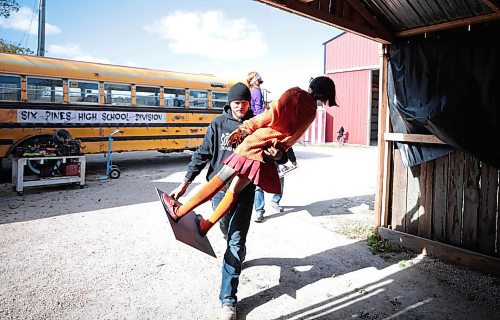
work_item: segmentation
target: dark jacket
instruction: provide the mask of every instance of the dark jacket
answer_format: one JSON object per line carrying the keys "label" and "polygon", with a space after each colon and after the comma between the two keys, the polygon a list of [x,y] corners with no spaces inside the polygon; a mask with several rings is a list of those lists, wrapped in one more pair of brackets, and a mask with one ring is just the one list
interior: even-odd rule
{"label": "dark jacket", "polygon": [[288,156],[288,160],[292,162],[296,162],[297,160],[293,149],[292,148],[291,146],[287,151],[286,154]]}
{"label": "dark jacket", "polygon": [[[194,153],[189,164],[185,179],[188,181],[193,181],[205,167],[210,162],[206,179],[209,180],[218,173],[223,166],[222,161],[230,155],[234,151],[235,147],[227,144],[227,138],[243,121],[252,118],[253,114],[250,108],[245,116],[241,121],[234,118],[229,105],[226,105],[222,114],[211,121],[206,132],[201,146]],[[283,152],[283,157],[276,163],[281,164],[287,163],[288,159],[287,153]]]}
{"label": "dark jacket", "polygon": [[207,163],[211,163],[209,165],[207,176],[207,180],[211,179],[223,166],[222,161],[232,153],[234,149],[232,146],[227,144],[227,137],[244,121],[254,116],[250,108],[247,113],[241,121],[237,120],[233,117],[229,105],[226,105],[222,114],[211,121],[206,131],[202,145],[194,153],[188,166],[188,170],[186,174],[186,180],[191,181],[203,170]]}

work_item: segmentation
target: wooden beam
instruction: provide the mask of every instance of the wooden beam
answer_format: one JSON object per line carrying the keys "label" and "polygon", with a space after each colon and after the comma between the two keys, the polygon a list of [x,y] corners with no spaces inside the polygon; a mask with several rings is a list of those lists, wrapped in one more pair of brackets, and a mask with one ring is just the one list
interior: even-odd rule
{"label": "wooden beam", "polygon": [[360,0],[346,0],[346,2],[350,4],[364,19],[382,33],[388,35],[392,35],[392,34],[368,9],[362,4]]}
{"label": "wooden beam", "polygon": [[395,34],[396,37],[408,37],[417,35],[427,33],[435,32],[444,30],[457,28],[463,26],[472,25],[491,21],[500,20],[500,12],[496,12],[494,13],[488,14],[480,16],[462,19],[433,25],[421,27],[413,29],[402,31]]}
{"label": "wooden beam", "polygon": [[409,142],[414,143],[439,144],[447,144],[435,136],[434,135],[414,134],[392,133],[387,133],[387,131],[384,135],[384,139],[387,141],[391,141],[407,143]]}
{"label": "wooden beam", "polygon": [[390,130],[387,93],[388,56],[385,45],[382,47],[380,58],[381,71],[379,81],[379,103],[378,126],[378,162],[377,187],[374,208],[375,216],[374,226],[376,230],[380,226],[388,227],[388,212],[389,190],[391,175],[392,149],[392,143],[384,140],[384,133]]}
{"label": "wooden beam", "polygon": [[397,244],[416,252],[420,252],[424,254],[438,259],[447,262],[474,270],[495,275],[500,277],[500,259],[470,251],[438,242],[412,235],[382,227],[378,227],[378,232],[381,237],[392,243]]}
{"label": "wooden beam", "polygon": [[[297,0],[254,0],[271,6],[289,12],[344,30],[381,43],[387,44],[392,43],[394,36],[385,28],[381,29],[375,25],[370,24],[372,28],[367,27],[364,23],[355,22],[343,17],[336,11],[330,12],[328,7],[317,7],[312,4]],[[335,1],[335,5],[341,5],[344,0],[339,0]],[[362,20],[369,22],[365,19]]]}
{"label": "wooden beam", "polygon": [[499,12],[500,10],[500,8],[491,1],[489,0],[483,0],[483,3],[486,5],[495,12]]}

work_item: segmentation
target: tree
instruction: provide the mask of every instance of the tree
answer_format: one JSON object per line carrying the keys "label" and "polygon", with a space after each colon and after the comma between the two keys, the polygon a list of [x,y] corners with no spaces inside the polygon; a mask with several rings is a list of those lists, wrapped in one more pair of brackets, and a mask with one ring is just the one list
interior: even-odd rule
{"label": "tree", "polygon": [[33,51],[28,48],[9,42],[5,41],[4,39],[0,39],[0,52],[14,53],[23,54],[33,55],[34,53]]}
{"label": "tree", "polygon": [[11,12],[18,12],[19,10],[19,5],[16,0],[0,0],[0,17],[6,18],[6,19],[10,17]]}
{"label": "tree", "polygon": [[[9,42],[3,39],[0,39],[0,52],[16,53],[23,54],[34,54],[34,52],[28,48]],[[19,11],[19,5],[16,0],[0,0],[0,18],[5,18],[5,19],[9,18],[11,13]]]}

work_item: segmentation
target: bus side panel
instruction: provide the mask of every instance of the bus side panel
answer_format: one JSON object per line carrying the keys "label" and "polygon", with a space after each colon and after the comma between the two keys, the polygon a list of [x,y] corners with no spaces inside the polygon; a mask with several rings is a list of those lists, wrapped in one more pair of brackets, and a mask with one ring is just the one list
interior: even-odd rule
{"label": "bus side panel", "polygon": [[[13,123],[17,122],[17,110],[15,109],[0,109],[0,123]],[[1,137],[4,135],[0,136]]]}
{"label": "bus side panel", "polygon": [[[82,141],[82,152],[88,154],[106,152],[107,148],[109,134],[117,128],[124,133],[115,134],[113,149],[117,151],[133,151],[163,149],[169,149],[178,150],[195,148],[201,144],[201,139],[206,131],[206,127],[139,127],[85,128],[59,127],[61,128],[2,128],[0,137],[7,137],[5,138],[0,138],[0,157],[6,157],[11,145],[26,138],[41,134],[51,134],[60,129],[68,130],[74,138]],[[3,144],[4,140],[9,143]]]}
{"label": "bus side panel", "polygon": [[0,128],[0,157],[6,157],[12,145],[29,137],[41,134],[52,134],[60,129],[67,129],[75,139],[82,140],[82,153],[99,153],[106,152],[108,147],[108,136],[116,129],[120,129],[120,133],[114,136],[113,150],[120,152],[130,151],[153,150],[180,151],[178,150],[197,148],[201,143],[207,127],[211,120],[218,116],[218,114],[188,113],[166,113],[166,124],[153,126],[136,124],[132,125],[116,124],[81,124],[67,125],[63,124],[57,125],[51,124],[34,126],[27,124],[17,124],[17,109],[0,109],[0,121],[12,127]]}

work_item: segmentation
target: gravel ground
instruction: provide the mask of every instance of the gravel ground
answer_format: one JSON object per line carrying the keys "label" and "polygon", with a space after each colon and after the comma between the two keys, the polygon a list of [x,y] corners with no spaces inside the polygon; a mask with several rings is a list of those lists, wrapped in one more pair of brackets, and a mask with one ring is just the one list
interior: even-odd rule
{"label": "gravel ground", "polygon": [[[119,180],[100,180],[106,162],[102,155],[88,155],[87,186],[83,189],[73,186],[27,188],[21,198],[12,191],[9,182],[0,185],[0,319],[217,319],[220,309],[218,300],[221,260],[225,246],[219,230],[213,229],[208,236],[218,257],[214,259],[175,240],[153,187],[168,191],[181,182],[190,153],[161,154],[154,152],[115,154],[114,161],[123,170]],[[370,253],[364,238],[373,221],[373,205],[376,181],[376,149],[356,147],[308,147],[295,148],[300,168],[286,178],[285,192],[282,202],[285,212],[276,214],[269,209],[262,224],[252,223],[248,239],[248,253],[240,283],[238,312],[241,319],[500,319],[500,284],[499,279],[405,252],[394,254],[388,260]],[[197,212],[208,216],[210,205],[205,203]]]}

